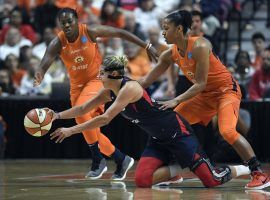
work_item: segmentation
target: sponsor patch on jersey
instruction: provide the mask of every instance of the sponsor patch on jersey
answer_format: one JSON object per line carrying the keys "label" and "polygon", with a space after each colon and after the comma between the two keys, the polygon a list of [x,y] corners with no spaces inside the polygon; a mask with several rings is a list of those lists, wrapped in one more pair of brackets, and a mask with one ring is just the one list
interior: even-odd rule
{"label": "sponsor patch on jersey", "polygon": [[81,42],[84,43],[88,42],[87,41],[87,38],[84,34],[81,38]]}
{"label": "sponsor patch on jersey", "polygon": [[192,57],[192,52],[188,52],[188,56],[187,54],[188,59],[191,59]]}

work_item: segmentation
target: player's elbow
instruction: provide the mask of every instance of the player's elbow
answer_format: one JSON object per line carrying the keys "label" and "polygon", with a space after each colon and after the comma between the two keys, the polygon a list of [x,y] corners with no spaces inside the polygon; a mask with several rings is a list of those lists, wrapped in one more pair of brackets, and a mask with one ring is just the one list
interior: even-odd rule
{"label": "player's elbow", "polygon": [[104,126],[109,124],[112,119],[108,114],[104,114],[100,116],[101,126]]}
{"label": "player's elbow", "polygon": [[200,91],[202,91],[206,88],[207,82],[205,81],[202,81],[198,82],[198,87]]}

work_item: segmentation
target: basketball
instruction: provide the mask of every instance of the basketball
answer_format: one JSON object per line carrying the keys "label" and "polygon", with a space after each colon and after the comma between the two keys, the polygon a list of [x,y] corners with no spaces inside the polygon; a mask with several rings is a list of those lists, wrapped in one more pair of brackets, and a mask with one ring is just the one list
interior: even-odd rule
{"label": "basketball", "polygon": [[52,125],[51,116],[46,113],[48,112],[44,109],[32,109],[25,115],[24,122],[24,126],[26,131],[31,135],[36,137],[40,137],[44,135],[50,130]]}

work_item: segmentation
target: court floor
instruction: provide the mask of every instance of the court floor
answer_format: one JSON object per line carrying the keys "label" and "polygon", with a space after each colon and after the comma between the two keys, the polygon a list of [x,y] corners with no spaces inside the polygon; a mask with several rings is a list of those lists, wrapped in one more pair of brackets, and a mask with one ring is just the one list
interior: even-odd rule
{"label": "court floor", "polygon": [[[108,171],[101,179],[93,181],[85,179],[84,176],[88,169],[90,160],[4,160],[0,162],[0,200],[14,199],[25,200],[62,200],[66,199],[79,200],[132,200],[155,200],[180,199],[219,200],[223,199],[230,200],[270,200],[270,188],[262,191],[249,191],[244,189],[245,184],[248,182],[249,178],[248,176],[241,177],[214,189],[205,189],[197,178],[191,173],[186,170],[183,171],[184,182],[180,184],[169,187],[161,187],[149,189],[140,188],[136,188],[133,181],[135,164],[128,174],[126,180],[122,182],[112,182],[110,178],[115,167],[113,161],[108,161]],[[270,164],[264,164],[263,168],[270,173]]]}

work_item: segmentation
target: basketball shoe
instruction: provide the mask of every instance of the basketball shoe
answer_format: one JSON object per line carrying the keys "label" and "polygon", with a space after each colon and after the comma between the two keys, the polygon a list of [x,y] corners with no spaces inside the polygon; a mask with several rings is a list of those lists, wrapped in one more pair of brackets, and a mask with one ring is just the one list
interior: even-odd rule
{"label": "basketball shoe", "polygon": [[251,174],[252,180],[244,187],[247,189],[252,189],[254,190],[263,189],[270,186],[270,179],[268,175],[262,172],[258,171],[253,171]]}
{"label": "basketball shoe", "polygon": [[172,184],[178,184],[183,182],[183,177],[179,175],[176,176],[166,181],[155,184],[154,186],[168,186]]}
{"label": "basketball shoe", "polygon": [[111,178],[113,180],[121,180],[125,179],[127,171],[132,167],[134,163],[134,159],[126,155],[122,163],[120,164],[122,165],[117,165],[116,171],[114,173]]}
{"label": "basketball shoe", "polygon": [[101,178],[101,177],[107,170],[106,161],[104,157],[103,159],[101,159],[100,163],[93,163],[91,169],[86,175],[85,177],[93,180]]}

